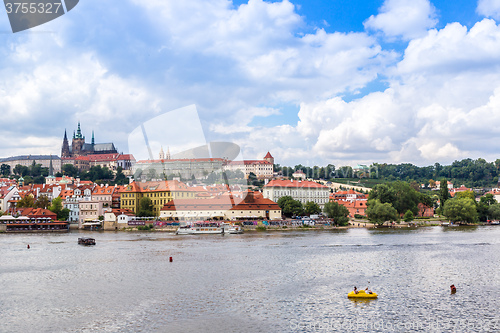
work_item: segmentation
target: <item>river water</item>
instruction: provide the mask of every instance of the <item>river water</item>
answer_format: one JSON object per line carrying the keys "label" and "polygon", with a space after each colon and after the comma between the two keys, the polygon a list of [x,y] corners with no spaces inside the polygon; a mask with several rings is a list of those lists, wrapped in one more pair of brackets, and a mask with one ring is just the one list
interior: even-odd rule
{"label": "river water", "polygon": [[[317,231],[252,232],[239,235],[195,235],[177,236],[172,234],[143,232],[42,234],[0,234],[0,332],[431,332],[500,332],[500,227],[470,227],[373,230],[360,229]],[[345,296],[355,286],[363,289],[367,286],[379,294],[379,299],[367,301],[352,301]],[[96,239],[97,245],[90,247],[77,245],[77,237],[91,236]],[[450,284],[456,284],[457,294],[450,295]]]}

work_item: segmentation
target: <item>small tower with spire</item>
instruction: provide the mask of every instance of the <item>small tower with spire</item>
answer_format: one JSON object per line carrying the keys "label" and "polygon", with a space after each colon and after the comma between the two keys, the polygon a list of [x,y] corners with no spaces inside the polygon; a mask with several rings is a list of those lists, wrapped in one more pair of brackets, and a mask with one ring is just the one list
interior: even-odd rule
{"label": "small tower with spire", "polygon": [[159,155],[159,159],[162,160],[166,159],[165,158],[165,156],[162,145],[161,148]]}
{"label": "small tower with spire", "polygon": [[167,147],[167,152],[166,159],[169,160],[171,159],[170,150],[169,152],[169,147]]}
{"label": "small tower with spire", "polygon": [[53,166],[52,157],[52,153],[50,156],[49,172],[48,176],[53,176]]}

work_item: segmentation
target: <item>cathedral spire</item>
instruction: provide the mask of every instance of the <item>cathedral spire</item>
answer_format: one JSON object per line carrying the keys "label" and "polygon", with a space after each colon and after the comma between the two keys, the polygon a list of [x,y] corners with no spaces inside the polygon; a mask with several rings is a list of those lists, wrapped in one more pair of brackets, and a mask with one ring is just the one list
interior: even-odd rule
{"label": "cathedral spire", "polygon": [[81,131],[80,122],[78,122],[78,127],[76,137],[78,139],[82,139],[83,137]]}
{"label": "cathedral spire", "polygon": [[61,153],[61,157],[70,157],[70,153],[69,144],[68,142],[66,128],[65,131],[64,136]]}
{"label": "cathedral spire", "polygon": [[[49,175],[47,176],[53,176],[53,167],[52,158],[52,154],[50,154],[50,158],[49,171]],[[65,140],[66,138],[66,132],[65,134]]]}
{"label": "cathedral spire", "polygon": [[159,155],[159,159],[162,160],[166,159],[165,158],[165,156],[162,145],[161,148]]}

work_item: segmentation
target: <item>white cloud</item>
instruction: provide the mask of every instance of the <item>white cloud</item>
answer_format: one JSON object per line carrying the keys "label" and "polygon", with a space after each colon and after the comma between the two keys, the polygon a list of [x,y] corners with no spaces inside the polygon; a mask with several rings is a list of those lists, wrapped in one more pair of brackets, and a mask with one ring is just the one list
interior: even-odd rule
{"label": "white cloud", "polygon": [[426,34],[427,30],[434,27],[438,23],[434,6],[427,0],[386,0],[376,16],[372,15],[364,22],[365,28],[377,31],[382,31],[386,37],[391,38],[400,37],[406,40],[420,37]]}
{"label": "white cloud", "polygon": [[[427,36],[412,41],[405,52],[404,57],[390,73],[390,88],[382,92],[372,92],[361,98],[348,102],[339,97],[313,102],[301,102],[298,125],[287,129],[295,138],[296,148],[294,152],[299,156],[318,156],[324,163],[348,161],[363,162],[410,162],[419,164],[448,163],[454,160],[469,157],[495,158],[495,144],[500,136],[500,112],[500,79],[498,75],[500,60],[500,28],[491,20],[484,20],[475,24],[470,30],[458,24],[451,24],[440,30],[430,31]],[[265,131],[271,138],[267,142],[256,142],[261,152],[268,142],[274,143],[281,134],[281,128]]]}
{"label": "white cloud", "polygon": [[492,17],[496,19],[500,19],[500,0],[479,0],[478,3],[476,11],[479,14],[488,17]]}
{"label": "white cloud", "polygon": [[[364,33],[327,33],[322,29],[318,29],[315,33],[297,36],[296,32],[304,25],[303,19],[295,11],[295,6],[287,0],[271,3],[260,0],[253,0],[234,9],[229,1],[212,1],[196,0],[188,3],[168,1],[143,1],[133,0],[136,5],[144,8],[159,30],[163,32],[165,40],[169,46],[164,49],[172,53],[195,54],[202,62],[190,66],[204,66],[200,71],[206,72],[208,66],[214,67],[209,70],[210,79],[217,80],[222,74],[227,81],[227,75],[234,74],[239,85],[252,85],[254,93],[267,99],[274,98],[280,101],[300,102],[304,99],[313,100],[318,96],[328,97],[346,91],[352,91],[362,87],[377,77],[377,73],[397,56],[391,52],[384,52],[373,38]],[[203,78],[198,75],[196,84],[202,84]]]}

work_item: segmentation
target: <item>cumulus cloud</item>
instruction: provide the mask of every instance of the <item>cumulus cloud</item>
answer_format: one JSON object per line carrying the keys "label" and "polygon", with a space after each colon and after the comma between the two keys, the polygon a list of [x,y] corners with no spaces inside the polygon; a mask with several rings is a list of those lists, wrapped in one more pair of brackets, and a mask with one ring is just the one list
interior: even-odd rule
{"label": "cumulus cloud", "polygon": [[[326,33],[322,28],[313,33],[302,35],[296,33],[304,25],[303,18],[295,12],[295,6],[287,0],[271,3],[260,0],[252,0],[234,9],[229,1],[210,1],[198,0],[192,1],[187,5],[181,2],[167,1],[143,1],[133,0],[138,6],[142,7],[164,35],[171,52],[194,54],[202,60],[199,66],[211,66],[210,80],[224,75],[225,81],[237,81],[237,85],[252,85],[254,93],[267,99],[274,98],[280,101],[300,102],[304,99],[315,99],[318,95],[329,97],[340,92],[356,90],[377,77],[377,73],[397,56],[391,51],[383,51],[374,38],[364,33]],[[196,79],[198,85],[203,83],[204,78],[199,76]],[[227,73],[234,74],[236,78],[229,78]],[[200,71],[206,72],[206,67]]]}
{"label": "cumulus cloud", "polygon": [[479,14],[487,17],[491,17],[496,19],[500,19],[500,1],[498,0],[479,0],[478,3],[476,11]]}
{"label": "cumulus cloud", "polygon": [[386,0],[380,9],[379,14],[370,16],[364,23],[365,28],[376,31],[381,31],[387,37],[391,39],[398,37],[408,40],[425,35],[428,29],[435,27],[438,21],[436,17],[436,12],[434,6],[427,0]]}
{"label": "cumulus cloud", "polygon": [[[475,157],[495,158],[493,146],[500,134],[500,113],[500,79],[497,74],[499,69],[500,28],[494,21],[486,19],[475,24],[470,30],[458,24],[451,24],[440,30],[430,31],[425,37],[411,41],[401,61],[390,71],[389,88],[382,92],[372,92],[360,98],[347,102],[339,96],[315,102],[301,103],[297,125],[286,129],[300,142],[295,150],[296,155],[320,157],[324,161],[351,161],[355,163],[388,162],[410,162],[419,164],[448,163],[456,159]],[[281,136],[282,127],[265,131],[267,137]],[[257,141],[261,152],[266,143]]]}

